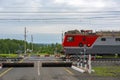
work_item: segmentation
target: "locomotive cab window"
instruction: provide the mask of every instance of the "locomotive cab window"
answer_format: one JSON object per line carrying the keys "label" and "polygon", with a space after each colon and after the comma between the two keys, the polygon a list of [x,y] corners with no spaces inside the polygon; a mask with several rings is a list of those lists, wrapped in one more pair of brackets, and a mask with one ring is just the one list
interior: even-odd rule
{"label": "locomotive cab window", "polygon": [[68,43],[69,42],[73,42],[74,40],[74,38],[75,37],[71,36],[67,38]]}
{"label": "locomotive cab window", "polygon": [[106,38],[101,38],[101,41],[106,41]]}

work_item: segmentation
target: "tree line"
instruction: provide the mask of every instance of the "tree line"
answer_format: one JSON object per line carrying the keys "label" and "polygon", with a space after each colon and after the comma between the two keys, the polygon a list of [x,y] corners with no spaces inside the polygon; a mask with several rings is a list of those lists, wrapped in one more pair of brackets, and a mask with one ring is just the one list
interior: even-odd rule
{"label": "tree line", "polygon": [[38,54],[43,53],[51,54],[56,53],[60,53],[62,51],[62,47],[61,44],[55,43],[57,44],[35,44],[29,43],[24,41],[24,40],[9,39],[0,39],[0,53],[2,54],[6,53],[5,54],[9,53],[7,54],[12,53],[24,53],[24,44],[26,43],[27,51],[29,53],[31,53],[32,47],[33,45],[33,49],[32,53],[40,53]]}
{"label": "tree line", "polygon": [[57,54],[62,52],[62,48],[61,44],[55,43],[57,44],[37,44],[39,45],[39,49],[37,51],[39,52],[36,52],[40,54],[41,53],[45,54],[43,53],[50,54]]}

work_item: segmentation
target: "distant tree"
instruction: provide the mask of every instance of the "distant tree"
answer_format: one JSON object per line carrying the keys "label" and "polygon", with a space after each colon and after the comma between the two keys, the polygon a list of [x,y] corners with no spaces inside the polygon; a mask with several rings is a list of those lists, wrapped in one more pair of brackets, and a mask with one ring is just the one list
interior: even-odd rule
{"label": "distant tree", "polygon": [[[0,39],[0,53],[13,53],[20,52],[24,52],[24,43],[26,43],[22,40],[8,39]],[[53,44],[33,44],[26,42],[27,48],[27,49],[32,50],[32,44],[33,46],[33,53],[39,53],[37,52],[41,53],[54,54],[54,51],[58,52],[56,53],[61,53],[59,52],[63,49],[62,48],[61,44],[56,43],[56,44],[51,43]]]}
{"label": "distant tree", "polygon": [[24,50],[24,46],[22,45],[24,45],[24,41],[20,40],[11,39],[13,40],[9,39],[0,39],[0,53],[16,53],[17,50],[19,50],[23,51]]}

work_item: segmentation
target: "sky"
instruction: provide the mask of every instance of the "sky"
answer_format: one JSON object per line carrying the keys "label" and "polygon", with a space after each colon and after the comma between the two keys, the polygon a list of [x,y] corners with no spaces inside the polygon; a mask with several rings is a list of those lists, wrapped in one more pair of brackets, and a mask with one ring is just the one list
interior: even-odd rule
{"label": "sky", "polygon": [[61,36],[62,32],[66,32],[64,31],[79,29],[77,30],[86,29],[90,29],[95,31],[104,30],[120,30],[120,4],[120,0],[0,0],[0,39],[8,38],[15,39],[20,39],[24,40],[24,29],[26,26],[27,30],[27,39],[30,43],[30,35],[33,35],[34,39],[34,43],[61,43]]}

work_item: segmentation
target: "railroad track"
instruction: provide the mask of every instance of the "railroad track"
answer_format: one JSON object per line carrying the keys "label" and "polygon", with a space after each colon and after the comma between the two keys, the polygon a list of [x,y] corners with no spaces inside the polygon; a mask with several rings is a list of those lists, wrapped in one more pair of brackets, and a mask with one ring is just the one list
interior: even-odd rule
{"label": "railroad track", "polygon": [[5,61],[9,60],[14,61],[19,61],[24,58],[0,58],[0,61]]}
{"label": "railroad track", "polygon": [[92,61],[120,61],[120,58],[98,58],[96,59]]}
{"label": "railroad track", "polygon": [[120,58],[98,58],[100,59],[96,58],[98,59],[93,60],[91,64],[93,65],[91,66],[120,66]]}

